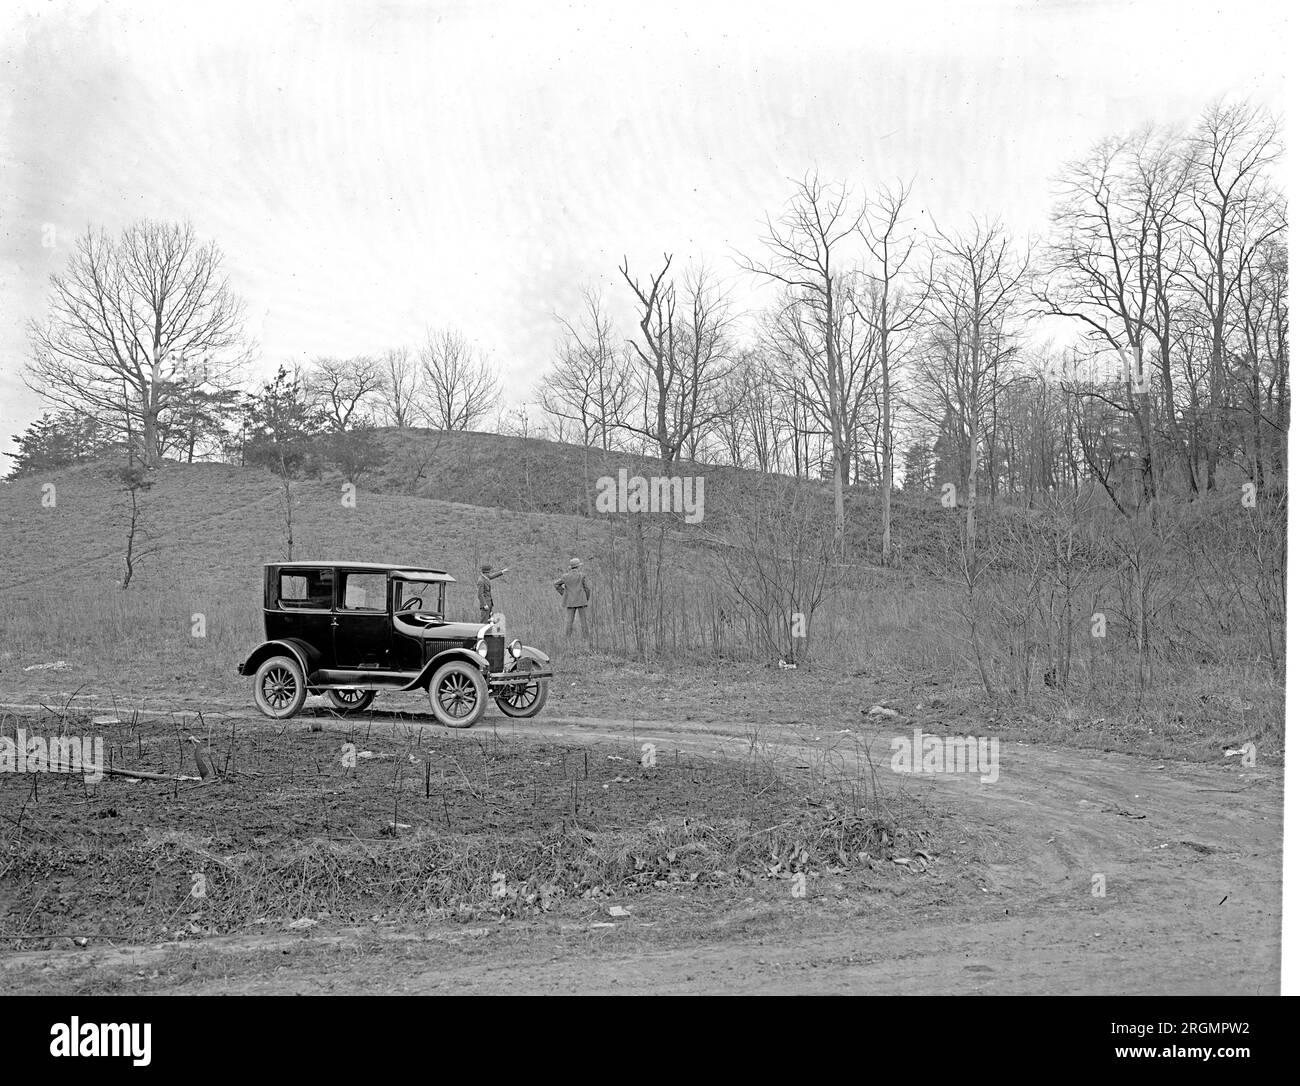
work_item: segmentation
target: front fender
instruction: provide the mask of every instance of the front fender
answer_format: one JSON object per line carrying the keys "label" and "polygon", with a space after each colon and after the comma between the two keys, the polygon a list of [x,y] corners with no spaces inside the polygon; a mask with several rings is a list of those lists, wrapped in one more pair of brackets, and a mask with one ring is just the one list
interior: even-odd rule
{"label": "front fender", "polygon": [[544,652],[534,647],[527,645],[521,645],[521,657],[518,659],[529,659],[538,664],[543,665],[550,663],[550,657]]}
{"label": "front fender", "polygon": [[452,648],[439,653],[426,664],[416,679],[399,689],[404,690],[427,688],[435,671],[440,667],[452,660],[457,659],[463,660],[486,675],[489,669],[489,662],[485,657],[471,650],[462,648]]}
{"label": "front fender", "polygon": [[298,638],[287,638],[262,643],[236,671],[241,675],[253,675],[261,664],[271,657],[279,655],[291,655],[296,658],[303,670],[304,675],[310,682],[310,677],[317,669],[320,657],[319,652],[308,643]]}

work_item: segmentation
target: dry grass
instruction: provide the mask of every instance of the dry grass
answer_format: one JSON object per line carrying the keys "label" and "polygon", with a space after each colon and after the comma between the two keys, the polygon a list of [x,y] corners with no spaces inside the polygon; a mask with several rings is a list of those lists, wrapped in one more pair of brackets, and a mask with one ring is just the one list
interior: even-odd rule
{"label": "dry grass", "polygon": [[[261,638],[260,566],[283,555],[281,492],[274,476],[224,465],[165,465],[145,499],[145,522],[160,550],[139,569],[129,591],[119,590],[123,535],[118,493],[99,467],[0,486],[0,685],[12,690],[28,680],[21,667],[63,659],[74,665],[68,684],[131,682],[152,688],[235,689],[234,667]],[[1249,544],[1251,523],[1228,501],[1188,514],[1155,543],[1138,539],[1151,615],[1142,677],[1136,647],[1134,581],[1118,575],[1120,558],[1101,552],[1105,525],[1087,523],[1074,609],[1075,653],[1067,687],[1057,689],[1042,681],[1051,659],[1053,584],[1029,574],[1013,546],[990,569],[973,601],[991,686],[979,698],[1063,722],[1121,719],[1135,735],[1225,739],[1281,737],[1283,677],[1268,662],[1257,614],[1223,572],[1231,548]],[[643,554],[629,559],[627,530],[601,519],[491,508],[364,490],[350,509],[332,481],[295,483],[295,558],[344,557],[447,566],[460,583],[452,587],[452,617],[474,617],[473,572],[480,560],[512,566],[495,593],[513,634],[550,652],[561,669],[576,667],[586,648],[562,639],[563,613],[551,584],[572,553],[583,557],[597,589],[591,612],[595,658],[635,659],[655,668],[722,660],[765,663],[753,617],[736,603],[722,577],[716,535],[646,517]],[[887,676],[941,675],[956,690],[979,677],[964,616],[972,604],[952,561],[956,519],[933,502],[899,501],[899,533],[916,555],[899,570],[853,564],[809,624],[809,662],[827,672]],[[853,496],[849,536],[861,553],[868,549],[873,515],[866,498]],[[1003,511],[988,523],[1012,526],[985,546],[1025,545],[1014,512]],[[1088,637],[1089,615],[1105,610],[1112,623],[1104,643]],[[56,508],[41,505],[45,482],[57,484]],[[205,637],[193,637],[196,614],[202,616]]]}
{"label": "dry grass", "polygon": [[[115,529],[116,492],[97,470],[87,467],[54,477],[59,503],[53,511],[41,508],[41,479],[0,485],[0,521],[10,529],[0,539],[0,641],[22,665],[74,655],[109,667],[152,670],[195,667],[200,675],[225,676],[260,638],[260,566],[284,553],[277,481],[262,473],[206,464],[187,467],[167,465],[147,499],[145,515],[161,551],[139,569],[129,591],[119,590],[121,541]],[[646,657],[698,655],[752,658],[757,639],[748,616],[725,589],[711,546],[687,529],[666,530],[656,545],[663,587],[638,627],[626,602],[633,592],[618,561],[623,540],[604,521],[493,509],[362,491],[356,510],[341,506],[337,487],[325,482],[297,482],[294,558],[361,558],[446,566],[460,582],[451,588],[451,614],[474,616],[473,574],[480,560],[511,565],[511,573],[493,587],[514,633],[549,650],[560,648],[563,613],[551,583],[574,553],[585,559],[596,588],[591,617],[596,651]],[[851,657],[865,665],[902,662],[918,653],[936,656],[924,619],[936,606],[916,577],[863,568],[853,586],[819,610],[810,627],[810,639],[827,660]],[[195,614],[203,616],[206,638],[192,637]]]}

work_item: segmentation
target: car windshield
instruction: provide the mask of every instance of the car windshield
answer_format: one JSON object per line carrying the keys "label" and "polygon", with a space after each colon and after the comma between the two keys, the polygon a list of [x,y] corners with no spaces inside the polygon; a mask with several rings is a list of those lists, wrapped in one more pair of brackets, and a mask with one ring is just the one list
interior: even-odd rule
{"label": "car windshield", "polygon": [[423,614],[432,614],[442,619],[444,612],[444,584],[440,582],[409,581],[398,579],[395,583],[394,607],[396,611],[417,611]]}

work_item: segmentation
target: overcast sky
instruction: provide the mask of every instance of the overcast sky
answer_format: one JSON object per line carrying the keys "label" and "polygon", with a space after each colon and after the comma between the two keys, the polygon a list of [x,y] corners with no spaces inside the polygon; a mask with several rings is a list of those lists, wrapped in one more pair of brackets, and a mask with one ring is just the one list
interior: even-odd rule
{"label": "overcast sky", "polygon": [[912,177],[917,211],[942,225],[989,214],[1024,235],[1044,231],[1054,172],[1100,138],[1145,124],[1187,124],[1216,96],[1250,96],[1282,113],[1286,9],[1279,3],[1119,2],[789,3],[393,3],[6,3],[0,14],[0,445],[39,414],[41,403],[22,383],[27,321],[44,315],[49,274],[64,266],[72,239],[89,224],[117,230],[138,217],[186,220],[223,249],[232,286],[245,300],[262,374],[285,362],[418,344],[427,325],[454,324],[488,348],[506,375],[512,400],[525,399],[556,345],[555,311],[572,311],[583,284],[595,281],[623,305],[617,268],[623,254],[644,271],[665,251],[707,262],[748,291],[731,258],[736,250],[757,254],[762,215],[778,211],[807,168],[863,186]]}

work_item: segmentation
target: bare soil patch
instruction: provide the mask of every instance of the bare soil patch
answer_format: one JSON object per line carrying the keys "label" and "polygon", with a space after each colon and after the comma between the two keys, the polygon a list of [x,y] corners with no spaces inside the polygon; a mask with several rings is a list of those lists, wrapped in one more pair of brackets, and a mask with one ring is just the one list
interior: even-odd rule
{"label": "bare soil patch", "polygon": [[[894,877],[891,860],[921,865],[939,820],[893,781],[787,770],[753,746],[746,757],[705,757],[695,748],[621,740],[562,742],[516,733],[457,733],[371,715],[356,721],[335,717],[319,732],[300,721],[284,728],[212,720],[210,746],[221,780],[142,780],[112,775],[97,783],[56,773],[0,774],[0,814],[4,827],[0,942],[12,950],[109,942],[163,940],[432,917],[457,922],[533,914],[655,890],[689,894],[778,882],[787,895],[796,879],[809,879]],[[5,735],[103,734],[106,765],[172,777],[196,776],[194,749],[184,737],[201,728],[141,714],[112,725],[80,713],[7,715]]]}

